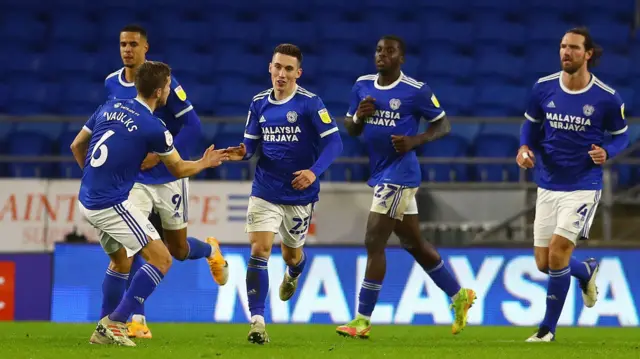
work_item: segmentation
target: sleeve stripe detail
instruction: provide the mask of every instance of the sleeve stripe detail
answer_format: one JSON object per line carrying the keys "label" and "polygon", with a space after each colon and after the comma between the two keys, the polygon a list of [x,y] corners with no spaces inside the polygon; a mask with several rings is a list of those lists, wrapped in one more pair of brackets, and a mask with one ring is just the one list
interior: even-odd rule
{"label": "sleeve stripe detail", "polygon": [[435,122],[443,118],[446,114],[447,113],[443,110],[439,115],[432,119],[427,122],[433,123],[431,122]]}
{"label": "sleeve stripe detail", "polygon": [[245,133],[243,138],[252,139],[256,140],[261,138],[260,136],[252,135]]}
{"label": "sleeve stripe detail", "polygon": [[525,111],[524,117],[528,120],[532,122],[537,123],[541,122],[541,121],[536,119],[532,117],[527,113]]}
{"label": "sleeve stripe detail", "polygon": [[182,116],[188,112],[192,110],[193,110],[193,106],[191,105],[189,106],[183,110],[176,114],[175,115],[176,118],[178,118]]}
{"label": "sleeve stripe detail", "polygon": [[329,135],[338,131],[338,127],[333,127],[333,128],[323,132],[320,135],[321,138],[323,138]]}
{"label": "sleeve stripe detail", "polygon": [[167,152],[163,153],[155,152],[160,156],[167,156],[171,154],[175,151],[175,148],[170,148],[172,149]]}
{"label": "sleeve stripe detail", "polygon": [[627,131],[628,130],[628,126],[625,126],[625,127],[619,130],[610,132],[611,135],[618,135],[623,133]]}
{"label": "sleeve stripe detail", "polygon": [[89,133],[90,134],[92,134],[92,130],[87,127],[88,126],[83,126],[82,130],[83,130]]}

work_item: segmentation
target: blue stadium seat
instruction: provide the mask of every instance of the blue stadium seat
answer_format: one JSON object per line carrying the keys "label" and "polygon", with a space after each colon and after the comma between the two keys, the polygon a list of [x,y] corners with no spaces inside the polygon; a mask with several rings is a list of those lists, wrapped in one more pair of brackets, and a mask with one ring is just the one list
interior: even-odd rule
{"label": "blue stadium seat", "polygon": [[449,21],[444,19],[439,21],[430,22],[422,25],[424,26],[422,31],[424,40],[435,42],[436,41],[443,43],[455,44],[459,46],[473,46],[474,38],[470,35],[474,33],[474,27],[472,22]]}
{"label": "blue stadium seat", "polygon": [[48,114],[55,112],[56,106],[60,106],[60,87],[55,84],[50,84],[39,82],[17,82],[9,95],[11,106],[8,113],[19,115]]}
{"label": "blue stadium seat", "polygon": [[240,78],[240,80],[246,79],[253,80],[263,80],[268,78],[268,65],[271,59],[270,56],[263,56],[247,54],[225,53],[218,56],[216,56],[216,67],[213,71],[214,75],[219,74],[223,74],[226,76],[234,75]]}
{"label": "blue stadium seat", "polygon": [[8,39],[17,42],[32,44],[43,44],[48,39],[47,34],[48,29],[46,24],[37,18],[37,13],[34,13],[32,9],[28,11],[12,12],[7,14],[8,16],[4,17],[0,24],[0,35],[4,41]]}
{"label": "blue stadium seat", "polygon": [[42,56],[43,65],[46,70],[43,74],[44,78],[54,81],[63,82],[66,84],[70,77],[80,79],[80,81],[85,81],[96,77],[103,80],[106,74],[97,76],[96,59],[91,53],[76,51],[71,52],[57,49]]}
{"label": "blue stadium seat", "polygon": [[50,141],[55,141],[62,133],[66,126],[67,127],[66,123],[60,122],[47,121],[39,122],[25,121],[23,122],[17,122],[15,126],[15,132],[21,132],[36,133],[43,136],[47,137]]}
{"label": "blue stadium seat", "polygon": [[214,24],[203,21],[188,21],[184,20],[176,22],[175,19],[175,11],[167,15],[174,20],[173,21],[171,26],[163,26],[161,29],[162,33],[157,35],[162,36],[166,42],[177,42],[190,43],[194,41],[194,38],[198,38],[201,41],[208,41],[207,37],[212,36],[214,29]]}
{"label": "blue stadium seat", "polygon": [[473,2],[473,10],[476,15],[479,12],[485,12],[491,14],[499,13],[516,12],[520,12],[524,10],[523,6],[520,2],[508,0],[477,0]]}
{"label": "blue stadium seat", "polygon": [[214,25],[214,30],[215,41],[223,44],[231,42],[232,43],[244,43],[250,45],[260,45],[264,40],[265,31],[260,23],[244,22],[230,20],[228,21],[220,22]]}
{"label": "blue stadium seat", "polygon": [[[435,158],[440,157],[454,158],[459,157],[466,157],[468,150],[468,143],[464,137],[453,134],[448,135],[436,141],[427,143],[419,148],[417,151],[418,156]],[[463,182],[468,180],[468,174],[467,170],[468,166],[465,164],[456,163],[458,164],[421,164],[421,168],[423,181],[436,182],[453,182],[451,181]]]}
{"label": "blue stadium seat", "polygon": [[[351,182],[356,182],[365,181],[368,176],[367,164],[334,163],[333,163],[323,175],[321,179],[329,181],[338,182],[344,181]],[[354,158],[366,156],[366,149],[360,138],[352,137],[345,133],[340,133],[343,144],[343,151],[341,157]]]}
{"label": "blue stadium seat", "polygon": [[[216,177],[222,180],[249,180],[250,176],[249,161],[240,161],[238,162],[225,162],[223,165],[213,169]],[[242,134],[239,137],[231,136],[221,131],[214,139],[215,148],[221,149],[234,146],[238,146],[242,139]]]}
{"label": "blue stadium seat", "polygon": [[347,113],[349,107],[350,95],[353,84],[357,81],[353,80],[354,81],[346,81],[342,80],[338,81],[330,81],[324,84],[319,92],[319,95],[332,116],[339,118]]}
{"label": "blue stadium seat", "polygon": [[[57,164],[58,168],[58,176],[61,178],[72,178],[76,179],[82,177],[82,171],[79,167],[75,161],[71,162],[62,162]],[[63,133],[58,139],[58,146],[57,151],[58,155],[63,156],[72,156],[70,148],[71,144],[77,135],[77,131],[68,131]]]}
{"label": "blue stadium seat", "polygon": [[481,128],[481,124],[477,123],[457,122],[452,122],[451,127],[451,134],[456,136],[461,137],[466,140],[467,143],[473,143]]}
{"label": "blue stadium seat", "polygon": [[220,123],[204,122],[201,125],[201,127],[202,133],[205,138],[210,139],[215,138],[223,124]]}
{"label": "blue stadium seat", "polygon": [[185,90],[187,93],[188,98],[191,102],[193,104],[194,108],[199,115],[209,115],[215,112],[217,95],[218,90],[215,86],[211,85],[204,85],[192,84],[187,87],[185,85]]}
{"label": "blue stadium seat", "polygon": [[270,25],[268,29],[266,40],[267,41],[275,45],[282,43],[291,43],[299,46],[308,45],[314,45],[317,40],[318,34],[318,30],[316,24],[312,22],[296,22],[292,21],[282,22],[278,22],[274,25],[272,18],[268,18]]}
{"label": "blue stadium seat", "polygon": [[608,53],[601,58],[599,65],[592,70],[604,83],[611,84],[622,81],[628,80],[630,76],[631,62],[628,56],[619,55],[614,53]]}
{"label": "blue stadium seat", "polygon": [[220,116],[246,116],[253,97],[262,91],[266,90],[267,86],[252,85],[246,84],[235,84],[230,83],[219,88],[217,99],[217,106],[215,109],[214,114]]}
{"label": "blue stadium seat", "polygon": [[[519,142],[518,138],[510,135],[502,134],[482,134],[477,137],[473,147],[473,155],[477,157],[492,158],[514,158],[519,146]],[[474,179],[478,181],[485,182],[518,181],[519,170],[516,164],[480,164],[473,166]]]}
{"label": "blue stadium seat", "polygon": [[354,79],[363,74],[373,72],[375,69],[373,65],[372,57],[367,57],[354,54],[341,54],[338,56],[327,56],[320,64],[320,73],[330,73],[333,75],[344,78],[352,78]]}
{"label": "blue stadium seat", "polygon": [[636,96],[636,92],[633,87],[618,87],[614,90],[621,96],[622,100],[625,105],[625,115],[627,118],[633,116],[637,112],[635,108],[638,104],[634,101]]}
{"label": "blue stadium seat", "polygon": [[[14,132],[7,140],[8,154],[16,156],[43,156],[52,154],[52,141],[46,136],[36,132]],[[34,162],[25,163],[17,161],[9,164],[9,172],[12,177],[50,177],[53,175],[51,163],[44,163]]]}
{"label": "blue stadium seat", "polygon": [[314,0],[310,3],[312,3],[315,9],[324,10],[330,10],[334,12],[338,12],[353,11],[361,10],[361,4],[354,2],[349,2],[338,0]]}
{"label": "blue stadium seat", "polygon": [[525,68],[525,61],[523,57],[519,57],[503,52],[498,53],[495,52],[491,53],[486,53],[482,55],[477,60],[476,76],[483,77],[477,80],[484,82],[486,78],[497,79],[501,79],[508,81],[516,82],[521,78]]}
{"label": "blue stadium seat", "polygon": [[512,123],[483,123],[480,127],[478,135],[506,135],[512,137],[519,138],[522,124],[525,120],[524,117],[520,117],[520,118]]}
{"label": "blue stadium seat", "polygon": [[96,24],[89,20],[81,13],[60,12],[53,15],[51,23],[51,38],[54,42],[61,43],[70,43],[84,45],[94,42],[97,35],[97,28]]}
{"label": "blue stadium seat", "polygon": [[544,0],[529,0],[528,3],[528,9],[522,9],[526,11],[543,10],[547,11],[551,13],[577,13],[581,10],[580,3],[581,0],[552,1]]}
{"label": "blue stadium seat", "polygon": [[591,22],[589,25],[589,29],[599,44],[605,48],[617,47],[622,48],[628,47],[631,43],[630,34],[631,36],[631,29],[630,24],[621,23],[612,19],[607,19],[598,17],[596,21]]}
{"label": "blue stadium seat", "polygon": [[365,44],[372,43],[372,49],[375,50],[374,44],[377,39],[375,35],[370,32],[370,26],[365,23],[357,23],[345,21],[343,22],[336,22],[331,24],[331,26],[323,26],[320,30],[320,37],[321,41],[329,45],[334,44],[340,44],[340,43],[348,45]]}
{"label": "blue stadium seat", "polygon": [[9,86],[5,84],[1,83],[0,84],[0,113],[7,113],[8,111],[8,106],[10,106],[9,97]]}
{"label": "blue stadium seat", "polygon": [[514,46],[522,45],[522,39],[526,37],[526,27],[522,24],[505,21],[498,16],[488,16],[484,17],[477,17],[475,23],[474,35],[479,44],[501,44]]}
{"label": "blue stadium seat", "polygon": [[[100,30],[97,35],[97,39],[102,43],[111,51],[115,51],[117,56],[117,48],[119,40],[119,35],[122,28],[127,25],[137,23],[141,23],[141,18],[133,12],[125,11],[121,11],[121,9],[105,9],[100,12],[103,15],[98,18],[98,27]],[[153,33],[148,33],[149,41],[151,45],[150,47],[153,48],[159,44],[157,40],[157,34]]]}
{"label": "blue stadium seat", "polygon": [[483,116],[520,116],[525,108],[526,102],[527,90],[519,86],[503,85],[488,85],[483,87],[479,87],[476,102],[477,106],[476,114]]}
{"label": "blue stadium seat", "polygon": [[475,90],[472,86],[441,85],[436,87],[431,87],[433,92],[437,97],[442,106],[449,115],[458,115],[465,116],[469,115],[473,112],[475,105]]}
{"label": "blue stadium seat", "polygon": [[185,74],[195,76],[202,78],[208,77],[213,71],[216,66],[216,58],[212,55],[206,55],[193,53],[189,53],[184,51],[174,51],[170,50],[166,56],[166,60],[172,69],[173,75],[182,83],[182,74]]}
{"label": "blue stadium seat", "polygon": [[98,107],[104,103],[106,94],[103,83],[97,82],[94,83],[90,82],[77,81],[65,86],[65,90],[62,96],[62,101],[58,107],[57,113],[65,115],[84,115],[89,116],[95,112]]}
{"label": "blue stadium seat", "polygon": [[430,81],[435,78],[443,78],[445,77],[454,79],[465,80],[471,79],[475,63],[475,58],[459,55],[454,53],[442,52],[438,51],[431,54],[424,54],[421,60],[422,64],[420,72],[420,77]]}

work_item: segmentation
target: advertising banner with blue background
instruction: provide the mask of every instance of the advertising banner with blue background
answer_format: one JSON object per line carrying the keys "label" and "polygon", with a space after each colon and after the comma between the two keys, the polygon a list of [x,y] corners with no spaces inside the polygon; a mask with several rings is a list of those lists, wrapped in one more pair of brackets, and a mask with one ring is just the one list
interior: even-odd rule
{"label": "advertising banner with blue background", "polygon": [[[444,260],[463,286],[475,289],[479,296],[469,314],[469,323],[473,325],[511,325],[534,326],[542,320],[545,311],[547,275],[537,270],[531,249],[511,249],[468,248],[440,250]],[[305,249],[308,261],[294,297],[286,303],[279,300],[277,291],[286,267],[276,247],[269,262],[270,291],[267,301],[266,318],[268,322],[285,323],[344,323],[353,318],[357,305],[357,296],[366,265],[366,250],[360,247],[310,247]],[[145,304],[148,320],[155,322],[220,322],[247,323],[250,317],[247,306],[245,277],[249,246],[225,246],[223,250],[230,266],[230,280],[225,286],[219,287],[213,282],[206,261],[175,261],[169,273]],[[598,277],[599,299],[594,308],[584,308],[580,289],[574,278],[559,325],[584,326],[637,326],[640,301],[640,250],[578,249],[575,254],[578,258],[595,257],[600,260],[600,273]],[[387,252],[387,273],[372,320],[376,323],[399,324],[448,324],[452,322],[449,300],[407,253],[398,248],[389,248]],[[54,254],[54,277],[51,313],[52,320],[59,322],[93,322],[99,320],[102,281],[109,260],[99,245],[77,245],[61,244],[56,247]]]}

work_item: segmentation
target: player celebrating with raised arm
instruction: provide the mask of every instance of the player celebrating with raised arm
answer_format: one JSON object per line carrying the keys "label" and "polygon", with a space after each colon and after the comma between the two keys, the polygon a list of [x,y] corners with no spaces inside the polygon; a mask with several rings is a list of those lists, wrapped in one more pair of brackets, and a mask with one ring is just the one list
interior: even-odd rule
{"label": "player celebrating with raised arm", "polygon": [[[159,118],[153,115],[155,109],[166,104],[171,88],[171,70],[166,64],[155,62],[146,62],[139,67],[135,79],[135,86],[138,94],[135,99],[109,100],[96,111],[73,141],[71,149],[76,160],[83,172],[79,194],[79,206],[82,213],[91,224],[98,229],[101,245],[111,259],[103,285],[102,316],[90,340],[93,344],[116,344],[126,346],[136,346],[126,335],[125,323],[138,303],[145,302],[169,270],[172,261],[170,253],[160,239],[159,234],[141,211],[130,202],[128,198],[143,161],[149,152],[157,153],[163,163],[174,177],[182,178],[194,175],[207,168],[219,166],[228,156],[223,149],[214,151],[211,145],[199,161],[184,161],[173,145],[173,137]],[[139,251],[147,262],[134,274],[130,287],[126,289],[133,256]]]}
{"label": "player celebrating with raised arm", "polygon": [[[602,186],[602,165],[623,150],[629,143],[622,99],[616,91],[603,83],[589,71],[601,54],[601,49],[597,47],[586,28],[575,28],[566,33],[560,43],[561,72],[541,78],[535,84],[529,99],[521,134],[521,146],[517,155],[517,163],[522,168],[537,168],[536,182],[538,186],[534,227],[534,253],[538,270],[549,274],[545,316],[537,332],[527,339],[528,342],[549,342],[554,340],[556,328],[570,285],[570,276],[575,276],[579,281],[585,306],[593,308],[597,299],[596,277],[599,266],[593,257],[582,263],[571,256],[579,237],[587,238],[596,210]],[[611,143],[604,144],[605,131],[612,135]]]}
{"label": "player celebrating with raised arm", "polygon": [[[436,140],[449,133],[450,125],[435,96],[427,85],[403,74],[400,68],[404,61],[405,44],[401,38],[394,36],[385,36],[378,41],[375,56],[375,63],[379,73],[359,77],[353,87],[345,125],[351,136],[363,134],[370,158],[371,176],[367,185],[375,187],[372,205],[369,214],[365,239],[367,262],[365,277],[359,295],[358,314],[353,321],[336,329],[338,334],[351,337],[368,338],[370,334],[372,313],[376,304],[386,270],[385,248],[392,231],[400,238],[403,248],[410,253],[438,286],[451,298],[455,316],[452,328],[454,334],[459,333],[466,325],[467,313],[476,296],[473,290],[461,288],[457,281],[450,273],[436,249],[421,239],[418,218],[418,209],[415,196],[421,181],[421,171],[415,149],[425,143]],[[429,121],[430,125],[425,133],[417,134],[420,118]]]}
{"label": "player celebrating with raised arm", "polygon": [[317,179],[342,152],[342,143],[336,124],[319,97],[297,85],[297,80],[302,74],[302,54],[299,48],[290,44],[281,44],[275,48],[269,68],[273,87],[256,95],[250,104],[244,140],[240,146],[228,149],[231,160],[248,159],[254,154],[258,145],[262,142],[262,153],[257,164],[248,208],[246,229],[251,245],[251,254],[246,275],[248,301],[251,317],[251,328],[247,338],[251,342],[261,344],[270,341],[265,329],[264,315],[266,298],[269,290],[269,278],[267,268],[275,233],[279,233],[282,238],[282,256],[288,266],[279,290],[280,300],[287,301],[295,294],[298,279],[305,266],[306,258],[302,249],[311,219],[313,208],[318,199],[320,185]]}
{"label": "player celebrating with raised arm", "polygon": [[[147,217],[154,210],[159,214],[161,224],[155,224],[157,230],[163,232],[161,237],[166,243],[172,256],[179,261],[206,258],[215,281],[220,285],[224,285],[228,278],[228,267],[223,257],[217,240],[211,237],[203,241],[187,236],[188,214],[188,178],[176,179],[160,161],[159,156],[151,152],[143,162],[141,171],[131,192],[129,200]],[[135,98],[136,92],[133,81],[136,71],[146,60],[145,55],[149,48],[146,30],[138,25],[127,25],[120,31],[120,52],[124,67],[108,76],[104,82],[110,99],[126,99]],[[176,79],[172,76],[171,89],[166,106],[155,110],[155,115],[161,119],[175,138],[175,146],[183,156],[188,157],[198,142],[201,131],[201,123],[186,94]],[[129,337],[152,338],[144,313],[144,304],[141,303],[135,310],[129,325]],[[132,270],[132,274],[144,263],[141,257],[136,255]]]}

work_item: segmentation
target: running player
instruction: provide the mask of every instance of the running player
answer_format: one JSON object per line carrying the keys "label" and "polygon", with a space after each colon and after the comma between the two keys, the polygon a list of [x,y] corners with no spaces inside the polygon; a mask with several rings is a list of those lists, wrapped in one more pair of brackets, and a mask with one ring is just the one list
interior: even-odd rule
{"label": "running player", "polygon": [[[161,241],[158,233],[144,214],[127,199],[144,158],[150,152],[157,153],[170,172],[177,178],[192,176],[209,167],[216,167],[228,158],[224,150],[214,150],[210,147],[199,161],[184,161],[173,146],[173,137],[160,119],[152,114],[155,109],[166,104],[170,92],[171,70],[166,64],[155,62],[145,62],[138,70],[135,79],[135,86],[138,93],[135,99],[119,100],[109,100],[96,111],[76,137],[71,146],[74,157],[83,171],[79,196],[79,207],[86,219],[99,230],[101,244],[111,260],[103,284],[103,298],[101,318],[90,340],[93,344],[116,344],[126,346],[136,346],[126,335],[126,321],[138,303],[143,303],[151,294],[169,270],[172,261],[169,251]],[[147,261],[133,277],[131,286],[125,291],[133,256],[139,251]]]}
{"label": "running player", "polygon": [[[596,276],[598,272],[598,262],[592,258],[582,262],[571,256],[579,237],[587,238],[598,204],[602,187],[602,166],[608,158],[613,158],[628,145],[627,125],[624,116],[624,104],[618,93],[590,73],[590,68],[595,66],[602,51],[594,42],[587,28],[574,28],[565,33],[560,45],[560,58],[562,71],[539,79],[534,86],[529,99],[521,134],[521,144],[516,161],[521,168],[536,168],[537,196],[534,226],[534,253],[538,270],[549,274],[546,314],[537,332],[527,339],[528,342],[549,342],[554,340],[556,328],[569,288],[571,275],[579,280],[585,306],[593,307],[597,300]],[[613,135],[610,143],[604,144],[605,131]]]}
{"label": "running player", "polygon": [[[421,181],[421,172],[415,149],[423,144],[445,136],[450,132],[450,125],[441,106],[428,85],[405,75],[401,70],[404,59],[405,44],[401,38],[394,36],[384,36],[378,41],[375,56],[375,64],[379,73],[359,77],[353,87],[345,125],[350,135],[355,136],[363,134],[370,158],[371,174],[368,185],[374,187],[373,200],[368,219],[365,241],[368,256],[365,276],[359,295],[358,314],[354,320],[337,328],[337,334],[351,337],[368,338],[371,330],[371,316],[381,289],[386,269],[385,249],[392,231],[400,238],[403,248],[412,255],[434,282],[451,298],[455,316],[452,328],[453,334],[457,334],[466,326],[467,314],[476,296],[474,290],[461,288],[457,281],[450,273],[436,249],[421,238],[418,219],[418,209],[415,196]],[[422,118],[430,123],[426,132],[418,134],[417,129]]]}
{"label": "running player", "polygon": [[279,233],[282,238],[282,256],[288,267],[279,290],[280,300],[287,301],[292,297],[297,287],[298,279],[304,268],[306,261],[303,249],[314,205],[318,200],[320,185],[318,178],[342,152],[342,142],[335,122],[319,97],[297,85],[297,80],[302,74],[302,54],[299,48],[290,44],[281,44],[275,48],[269,68],[273,87],[256,95],[250,104],[243,144],[228,149],[231,160],[248,159],[254,154],[258,145],[262,143],[262,153],[258,161],[248,208],[246,229],[251,245],[251,254],[246,275],[248,301],[251,317],[251,328],[247,338],[251,342],[261,344],[269,341],[265,326],[264,314],[266,297],[269,290],[269,278],[267,268],[275,233]]}
{"label": "running player", "polygon": [[[224,285],[228,278],[228,267],[222,256],[218,242],[213,236],[203,241],[187,236],[188,212],[188,178],[176,179],[163,164],[159,164],[160,160],[158,154],[150,153],[143,162],[142,169],[130,194],[129,201],[146,216],[160,217],[161,227],[156,226],[157,230],[162,232],[161,238],[165,241],[173,257],[179,261],[206,258],[215,281],[220,285]],[[146,29],[136,25],[127,25],[120,31],[120,52],[124,67],[106,77],[105,84],[109,98],[127,99],[136,97],[136,90],[132,81],[138,68],[146,61],[145,55],[149,47]],[[199,141],[201,130],[200,121],[184,90],[172,75],[171,90],[166,106],[155,111],[155,115],[162,119],[175,139],[175,146],[186,159],[194,151],[194,147]],[[128,325],[130,337],[152,338],[144,313],[144,305],[140,303]],[[132,270],[133,274],[144,263],[141,257],[136,255]],[[159,213],[154,215],[152,211]]]}

